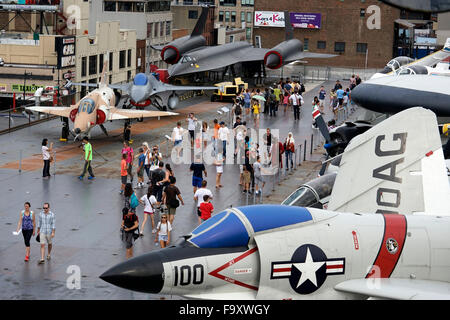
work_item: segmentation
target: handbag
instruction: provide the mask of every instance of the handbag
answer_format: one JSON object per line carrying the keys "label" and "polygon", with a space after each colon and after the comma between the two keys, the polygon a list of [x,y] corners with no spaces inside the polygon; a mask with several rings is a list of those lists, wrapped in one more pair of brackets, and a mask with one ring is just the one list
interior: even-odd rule
{"label": "handbag", "polygon": [[36,241],[39,242],[40,242],[40,232],[36,237]]}
{"label": "handbag", "polygon": [[139,202],[136,195],[135,194],[134,192],[131,196],[130,201],[130,205],[132,209],[136,208],[139,204]]}

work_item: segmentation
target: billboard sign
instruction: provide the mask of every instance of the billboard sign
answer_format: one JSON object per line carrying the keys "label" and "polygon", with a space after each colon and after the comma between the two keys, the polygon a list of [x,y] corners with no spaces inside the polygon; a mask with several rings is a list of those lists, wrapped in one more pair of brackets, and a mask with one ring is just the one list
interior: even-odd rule
{"label": "billboard sign", "polygon": [[55,50],[57,54],[57,68],[59,69],[67,67],[75,66],[76,61],[75,50],[75,45],[76,41],[74,36],[69,36],[65,37],[55,37]]}
{"label": "billboard sign", "polygon": [[321,14],[319,13],[290,13],[290,21],[293,27],[296,28],[321,29]]}
{"label": "billboard sign", "polygon": [[257,26],[276,27],[285,27],[284,14],[284,12],[261,11],[255,11],[255,21],[254,26],[259,27]]}

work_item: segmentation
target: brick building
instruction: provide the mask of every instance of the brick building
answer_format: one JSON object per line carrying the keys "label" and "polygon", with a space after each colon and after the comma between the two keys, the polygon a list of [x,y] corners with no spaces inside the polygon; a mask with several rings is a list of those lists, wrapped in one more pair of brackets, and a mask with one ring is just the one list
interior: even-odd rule
{"label": "brick building", "polygon": [[[300,6],[298,0],[273,1],[269,0],[257,0],[255,4],[255,19],[258,12],[279,12],[288,11],[292,13],[313,13],[321,15],[320,28],[294,28],[294,37],[304,42],[304,49],[312,52],[337,54],[337,57],[330,59],[307,59],[309,65],[360,68],[381,68],[393,57],[394,33],[395,21],[399,21],[400,15],[400,10],[375,0],[302,0]],[[255,44],[265,48],[271,48],[285,38],[285,31],[283,27],[257,26],[255,20],[254,33]]]}

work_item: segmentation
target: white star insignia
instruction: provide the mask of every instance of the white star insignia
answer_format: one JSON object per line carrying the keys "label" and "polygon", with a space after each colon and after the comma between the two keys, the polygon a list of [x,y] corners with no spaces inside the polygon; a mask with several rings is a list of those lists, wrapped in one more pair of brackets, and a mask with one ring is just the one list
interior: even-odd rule
{"label": "white star insignia", "polygon": [[301,276],[297,285],[297,288],[301,286],[306,280],[310,280],[317,288],[317,282],[316,271],[321,268],[324,264],[325,263],[324,261],[320,262],[314,262],[311,255],[309,248],[307,250],[307,254],[305,262],[301,263],[293,263],[293,266],[301,272]]}

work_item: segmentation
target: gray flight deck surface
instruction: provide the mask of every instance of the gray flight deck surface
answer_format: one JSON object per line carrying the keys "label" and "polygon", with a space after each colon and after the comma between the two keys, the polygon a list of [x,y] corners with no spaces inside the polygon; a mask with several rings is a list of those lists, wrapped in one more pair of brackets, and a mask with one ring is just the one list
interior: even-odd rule
{"label": "gray flight deck surface", "polygon": [[[122,126],[121,120],[104,125],[110,131],[117,129],[116,133],[106,138],[100,130],[93,130],[91,142],[95,151],[93,155],[93,168],[97,178],[93,181],[77,179],[83,165],[81,149],[77,149],[80,142],[59,142],[61,122],[57,119],[0,136],[0,218],[0,299],[159,299],[164,296],[138,293],[115,287],[101,280],[98,276],[111,267],[125,260],[125,247],[120,238],[121,210],[123,206],[123,196],[118,193],[120,186],[120,154],[123,139],[119,133]],[[41,210],[44,202],[50,202],[50,210],[56,214],[56,233],[51,260],[42,265],[37,265],[39,257],[39,245],[33,237],[31,241],[31,260],[24,263],[25,249],[22,235],[15,236],[11,233],[16,229],[20,212],[25,201],[29,201],[36,216]],[[294,124],[292,111],[285,115],[280,107],[276,118],[261,114],[260,129],[271,128],[280,130],[280,137],[284,140],[288,132],[292,130],[297,146],[310,139],[312,131],[311,101],[318,91],[320,83],[306,85],[308,91],[304,96],[305,102],[299,122]],[[191,184],[192,175],[188,164],[172,165],[185,205],[178,208],[174,221],[171,244],[176,243],[180,237],[192,231],[197,225],[197,216],[194,210],[193,190]],[[213,191],[215,214],[227,207],[246,205],[247,197],[238,186],[239,176],[239,166],[226,164],[222,180],[223,188],[215,190],[215,167],[207,165],[209,188]],[[52,163],[51,171],[52,177],[48,180],[42,179],[41,140],[45,137],[55,142],[54,149],[67,151],[69,155],[61,157],[56,152],[56,167]],[[139,134],[132,131],[133,146],[135,150],[146,140],[150,145],[164,141],[164,135],[170,135],[175,122]],[[154,242],[149,218],[144,237],[137,240],[134,246],[134,257],[159,248]],[[66,283],[71,275],[69,266],[78,266],[81,272],[81,289],[68,289]],[[212,123],[212,119],[221,116],[215,111],[223,104],[211,103],[210,109],[198,114],[198,119]],[[176,112],[187,113],[191,105],[206,101],[207,97],[197,97],[182,101]],[[21,174],[11,163],[19,160],[20,149],[24,160]],[[143,207],[139,205],[137,213],[141,223],[143,219]],[[325,87],[328,93],[334,82],[326,82]],[[138,196],[143,195],[146,189],[135,189]],[[272,184],[269,180],[265,192],[271,192]],[[326,121],[330,118],[330,112],[326,104]],[[320,160],[320,155],[315,154],[315,161]],[[163,298],[180,299],[172,295]],[[164,153],[167,147],[163,144],[161,148]],[[144,123],[153,123],[157,120],[148,120]],[[188,126],[183,120],[183,128]],[[307,158],[309,160],[309,144],[309,140]],[[159,221],[158,214],[154,220]],[[269,201],[264,197],[264,203]]]}

